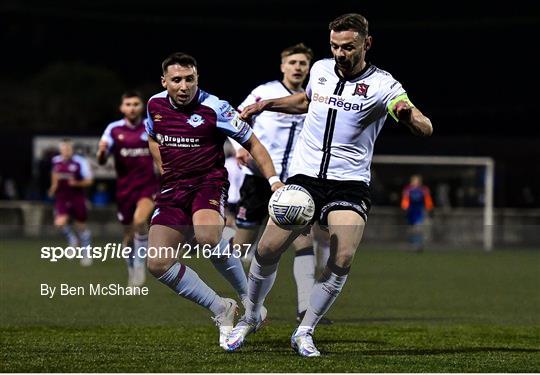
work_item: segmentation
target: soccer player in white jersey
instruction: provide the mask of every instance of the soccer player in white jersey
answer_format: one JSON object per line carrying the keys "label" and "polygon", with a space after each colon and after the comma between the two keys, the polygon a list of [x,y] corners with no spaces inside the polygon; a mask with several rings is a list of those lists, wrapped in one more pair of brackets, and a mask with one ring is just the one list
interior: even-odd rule
{"label": "soccer player in white jersey", "polygon": [[[237,206],[236,224],[238,229],[234,238],[235,245],[254,244],[258,238],[261,226],[268,219],[268,205],[272,192],[267,181],[262,175],[246,150],[234,142],[238,162],[242,165],[245,176],[240,192],[240,200]],[[254,118],[252,128],[254,132],[270,154],[278,175],[283,182],[287,179],[295,143],[303,126],[305,114],[293,114],[265,111]],[[313,51],[302,43],[299,43],[284,49],[281,53],[281,63],[280,68],[283,75],[281,80],[274,80],[256,87],[240,105],[239,110],[259,101],[304,92],[303,84],[308,74],[313,55]],[[296,251],[293,268],[293,272],[297,287],[297,319],[300,323],[309,305],[309,296],[315,282],[315,260],[312,235],[303,235],[296,238],[293,244]],[[331,324],[328,318],[322,317],[321,324]],[[245,259],[252,261],[247,255]]]}
{"label": "soccer player in white jersey", "polygon": [[[333,59],[324,59],[315,63],[310,72],[310,80],[305,92],[286,97],[260,101],[244,109],[240,117],[249,121],[254,115],[263,111],[272,111],[296,114],[308,112],[293,157],[288,184],[297,184],[307,189],[313,197],[316,205],[315,219],[328,228],[331,239],[331,255],[319,283],[312,290],[309,307],[302,321],[291,337],[291,346],[300,356],[313,357],[321,355],[313,341],[312,335],[317,324],[333,303],[345,284],[355,252],[360,242],[370,207],[369,185],[370,179],[370,167],[375,141],[388,115],[409,128],[415,135],[428,136],[432,133],[431,121],[412,104],[401,84],[388,73],[366,62],[365,56],[372,43],[372,38],[368,33],[368,21],[360,14],[344,14],[330,23],[330,43]],[[245,314],[227,337],[228,350],[233,351],[242,346],[247,335],[253,332],[263,303],[275,280],[280,255],[299,233],[282,229],[269,220],[251,264],[248,279],[248,307]]]}

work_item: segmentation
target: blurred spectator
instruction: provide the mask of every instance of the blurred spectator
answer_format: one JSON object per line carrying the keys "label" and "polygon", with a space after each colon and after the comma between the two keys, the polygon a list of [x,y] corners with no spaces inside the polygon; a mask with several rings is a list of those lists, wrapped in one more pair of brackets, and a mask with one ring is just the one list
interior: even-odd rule
{"label": "blurred spectator", "polygon": [[407,222],[410,227],[409,232],[409,241],[413,247],[418,252],[423,251],[424,245],[424,236],[422,224],[424,223],[426,215],[426,211],[431,211],[433,208],[433,204],[430,192],[428,187],[422,184],[422,177],[419,175],[413,175],[410,179],[410,183],[403,188],[401,203],[401,207],[406,213]]}

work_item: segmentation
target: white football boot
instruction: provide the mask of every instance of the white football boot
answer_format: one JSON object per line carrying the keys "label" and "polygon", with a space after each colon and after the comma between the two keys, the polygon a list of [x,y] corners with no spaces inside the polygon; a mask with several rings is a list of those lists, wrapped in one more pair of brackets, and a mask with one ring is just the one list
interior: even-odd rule
{"label": "white football boot", "polygon": [[317,357],[321,355],[313,342],[312,331],[311,329],[307,330],[301,330],[300,332],[298,328],[292,333],[291,339],[291,346],[295,352],[304,357]]}
{"label": "white football boot", "polygon": [[219,344],[223,349],[228,350],[226,342],[228,336],[232,330],[234,325],[234,318],[237,313],[238,306],[236,301],[232,299],[228,298],[222,298],[226,305],[226,309],[220,314],[212,318],[216,325],[219,329]]}
{"label": "white football boot", "polygon": [[132,270],[132,273],[130,278],[130,282],[131,286],[140,287],[144,285],[146,277],[146,268],[144,263],[140,263],[135,265]]}
{"label": "white football boot", "polygon": [[256,332],[263,326],[266,321],[267,315],[267,309],[262,305],[260,315],[260,319],[256,322],[252,322],[247,319],[245,315],[241,318],[237,324],[232,330],[228,336],[226,342],[226,351],[235,351],[241,347],[244,343],[248,335]]}

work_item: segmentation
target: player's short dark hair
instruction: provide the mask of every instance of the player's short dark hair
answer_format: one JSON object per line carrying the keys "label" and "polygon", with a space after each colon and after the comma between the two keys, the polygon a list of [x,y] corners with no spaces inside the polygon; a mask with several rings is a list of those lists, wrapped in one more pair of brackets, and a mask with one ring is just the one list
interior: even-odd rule
{"label": "player's short dark hair", "polygon": [[329,30],[338,31],[345,31],[352,30],[356,31],[363,37],[367,37],[369,33],[368,28],[368,23],[367,19],[363,16],[359,14],[353,13],[349,13],[340,16],[333,20],[329,25]]}
{"label": "player's short dark hair", "polygon": [[180,52],[175,52],[168,56],[162,63],[162,70],[164,75],[167,71],[168,66],[175,65],[177,64],[183,66],[191,66],[197,69],[197,63],[194,57],[190,55]]}
{"label": "player's short dark hair", "polygon": [[308,47],[304,44],[303,43],[299,43],[292,46],[285,48],[281,53],[281,57],[282,59],[291,55],[300,53],[306,55],[310,61],[312,60],[314,56],[313,53],[312,49]]}
{"label": "player's short dark hair", "polygon": [[121,97],[121,101],[125,100],[123,99],[133,98],[135,97],[141,99],[139,100],[144,101],[143,98],[142,94],[139,91],[135,90],[128,90],[124,92]]}

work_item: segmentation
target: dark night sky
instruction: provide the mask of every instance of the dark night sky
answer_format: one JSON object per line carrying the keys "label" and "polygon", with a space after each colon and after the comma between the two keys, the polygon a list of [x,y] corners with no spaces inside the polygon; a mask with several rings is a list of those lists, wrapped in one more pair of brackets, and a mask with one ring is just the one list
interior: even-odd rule
{"label": "dark night sky", "polygon": [[[329,56],[327,23],[334,17],[347,11],[358,11],[370,19],[374,45],[368,57],[370,61],[390,72],[403,83],[416,104],[434,119],[439,135],[484,134],[511,136],[539,134],[530,117],[530,98],[534,90],[527,76],[536,70],[536,60],[532,58],[531,43],[537,37],[540,24],[539,14],[533,6],[505,8],[460,6],[456,2],[416,9],[409,1],[394,7],[387,2],[381,5],[352,6],[361,2],[335,1],[331,9],[315,8],[312,2],[291,2],[279,1],[265,4],[243,1],[226,3],[203,0],[188,3],[157,0],[149,2],[126,1],[112,2],[100,0],[84,2],[51,1],[47,2],[2,2],[2,43],[5,51],[11,51],[2,61],[2,76],[26,76],[35,74],[50,64],[59,61],[80,62],[107,68],[115,72],[126,86],[149,86],[159,90],[160,61],[170,52],[181,50],[192,54],[199,60],[202,87],[237,104],[255,86],[267,80],[279,77],[279,51],[286,46],[302,41],[313,48],[317,58]],[[514,125],[509,133],[505,128],[510,124],[521,124],[519,132]]]}
{"label": "dark night sky", "polygon": [[[313,48],[317,59],[330,56],[327,24],[341,13],[359,12],[368,18],[375,42],[367,60],[389,72],[403,84],[413,101],[434,122],[435,134],[429,141],[414,140],[403,127],[385,127],[375,150],[383,153],[490,155],[508,163],[520,163],[539,157],[540,132],[534,103],[537,93],[538,59],[532,56],[537,48],[540,26],[540,7],[530,2],[511,2],[512,6],[496,6],[490,3],[448,2],[419,6],[409,1],[395,5],[390,2],[332,1],[283,1],[261,2],[249,1],[217,2],[202,0],[192,2],[155,0],[151,1],[26,1],[4,0],[0,6],[0,38],[4,52],[1,61],[0,79],[8,85],[0,95],[0,101],[24,113],[24,89],[33,85],[33,79],[55,64],[82,64],[100,69],[116,79],[119,89],[137,87],[149,95],[162,90],[159,81],[161,60],[173,51],[189,52],[199,60],[200,87],[236,105],[258,84],[279,77],[279,53],[285,47],[301,41]],[[60,130],[99,135],[106,123],[119,116],[116,111],[119,92],[114,92],[103,115],[92,116],[91,111],[77,124]],[[45,91],[32,87],[38,101],[65,86],[82,86],[94,84],[68,74],[54,87],[47,87]],[[22,120],[10,131],[29,139],[36,131]],[[10,117],[1,116],[0,126],[9,127]],[[98,102],[101,98],[88,98],[87,112],[92,110],[91,99]],[[13,88],[19,88],[14,99],[10,93]],[[46,127],[39,130],[40,135],[48,132]]]}

